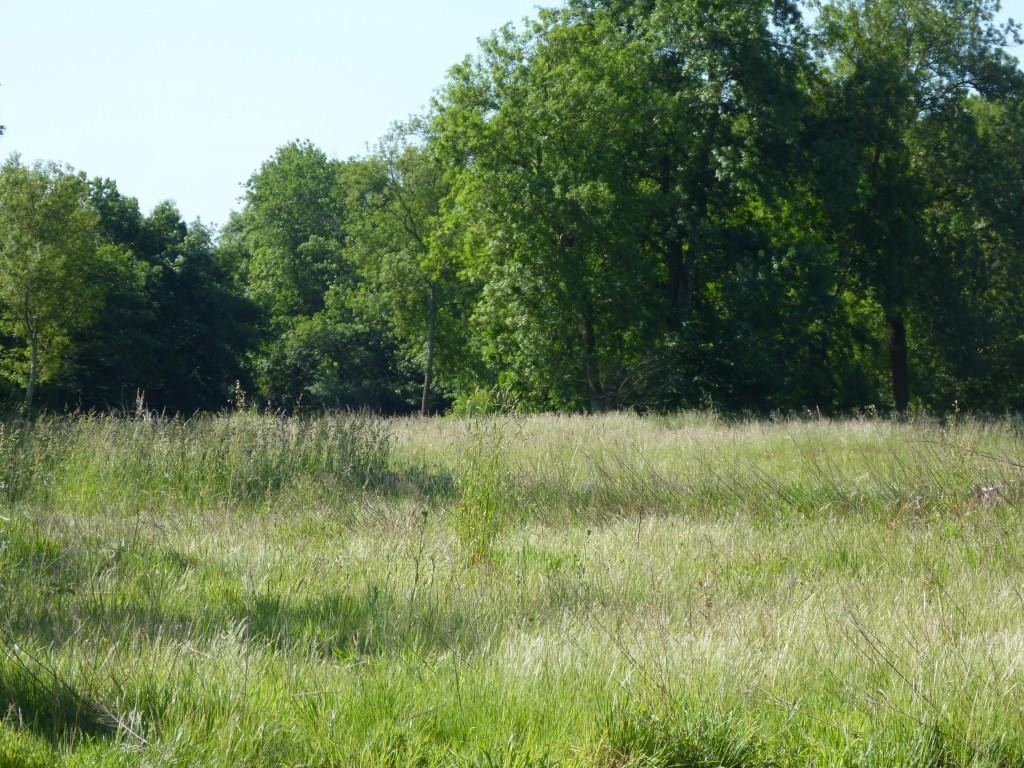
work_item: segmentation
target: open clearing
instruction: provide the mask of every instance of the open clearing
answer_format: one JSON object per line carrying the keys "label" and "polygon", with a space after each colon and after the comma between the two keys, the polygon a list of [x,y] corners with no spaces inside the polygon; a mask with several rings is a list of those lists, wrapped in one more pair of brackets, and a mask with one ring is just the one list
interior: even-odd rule
{"label": "open clearing", "polygon": [[1024,455],[1019,422],[739,421],[696,415],[383,420],[351,415],[302,421],[236,414],[187,422],[82,418],[0,425],[0,629],[0,766],[663,766],[1015,766],[1024,764]]}

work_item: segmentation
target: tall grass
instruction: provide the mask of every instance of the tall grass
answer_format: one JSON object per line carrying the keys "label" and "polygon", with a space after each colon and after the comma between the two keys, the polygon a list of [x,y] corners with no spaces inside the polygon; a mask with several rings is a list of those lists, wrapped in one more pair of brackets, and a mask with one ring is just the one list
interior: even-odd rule
{"label": "tall grass", "polygon": [[43,418],[38,421],[0,424],[0,482],[9,502],[28,501],[84,512],[131,509],[139,505],[178,506],[195,509],[232,505],[255,506],[290,488],[313,484],[337,493],[349,493],[387,482],[391,440],[385,421],[358,413],[311,419],[279,417],[240,412],[218,417],[200,416],[187,420],[150,417],[131,419],[100,415]]}
{"label": "tall grass", "polygon": [[1024,765],[1024,527],[1024,463],[1019,429],[1013,420],[729,422],[715,415],[380,420],[362,415],[296,420],[244,414],[182,421],[90,417],[4,424],[0,442],[0,765],[217,766],[556,766],[590,768],[710,766],[905,766],[957,768]]}

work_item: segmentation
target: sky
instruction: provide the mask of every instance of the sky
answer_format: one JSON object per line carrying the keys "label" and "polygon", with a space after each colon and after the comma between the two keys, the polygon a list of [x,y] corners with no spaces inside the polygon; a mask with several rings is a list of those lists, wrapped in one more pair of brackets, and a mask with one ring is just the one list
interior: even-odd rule
{"label": "sky", "polygon": [[145,213],[165,198],[175,200],[185,219],[216,225],[226,223],[229,211],[239,209],[242,185],[278,147],[293,139],[309,139],[336,158],[361,155],[384,134],[392,122],[423,110],[450,67],[477,48],[477,40],[505,23],[534,15],[539,0],[291,0],[287,2],[260,0],[91,0],[3,0],[0,4],[0,123],[8,128],[0,143],[0,159],[18,151],[24,162],[53,159],[90,174],[114,179],[123,194],[137,197]]}
{"label": "sky", "polygon": [[[113,178],[123,194],[137,197],[145,213],[162,200],[173,199],[186,220],[221,226],[240,205],[244,182],[285,142],[307,138],[338,159],[366,153],[392,122],[423,110],[450,66],[476,50],[477,40],[508,21],[520,22],[551,0],[334,0],[178,0],[172,3],[144,0],[5,0],[0,16],[0,122],[8,127],[0,142],[0,158],[17,151],[25,162],[53,159],[95,176]],[[1024,0],[1007,0],[1003,13],[1024,21]]]}

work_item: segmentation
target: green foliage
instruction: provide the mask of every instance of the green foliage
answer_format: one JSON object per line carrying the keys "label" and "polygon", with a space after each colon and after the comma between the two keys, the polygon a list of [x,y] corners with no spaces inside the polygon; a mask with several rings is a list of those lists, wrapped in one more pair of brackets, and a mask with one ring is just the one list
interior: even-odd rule
{"label": "green foliage", "polygon": [[366,313],[383,312],[389,332],[394,336],[408,361],[424,372],[419,412],[424,416],[434,409],[437,389],[452,389],[451,383],[445,386],[446,377],[454,380],[464,363],[465,352],[461,338],[465,330],[464,318],[472,301],[473,287],[462,274],[460,260],[444,220],[443,202],[450,191],[445,167],[424,121],[416,120],[404,125],[396,125],[366,162],[352,166],[350,194],[349,253],[362,277],[361,305]]}
{"label": "green foliage", "polygon": [[218,264],[212,234],[198,222],[188,227],[172,203],[160,203],[149,216],[142,216],[134,199],[123,197],[111,181],[93,180],[90,198],[100,214],[100,226],[124,251],[121,261],[109,263],[103,278],[108,291],[105,306],[94,325],[75,335],[72,369],[48,395],[48,401],[58,407],[133,410],[139,397],[151,408],[164,412],[190,414],[200,410],[217,410],[227,406],[230,385],[244,377],[241,357],[255,344],[256,309],[249,300],[235,292],[226,271]]}
{"label": "green foliage", "polygon": [[385,412],[599,411],[625,409],[662,411],[709,406],[742,413],[896,411],[1012,411],[1024,408],[1024,322],[1017,287],[1024,245],[1021,202],[1024,75],[1008,51],[1020,30],[997,22],[995,2],[822,0],[809,9],[789,1],[571,0],[483,39],[477,52],[453,67],[425,114],[394,125],[367,156],[337,161],[306,140],[284,144],[247,180],[243,207],[218,236],[163,202],[147,216],[109,180],[85,178],[55,166],[24,168],[15,157],[4,166],[0,230],[0,403],[14,406],[20,389],[47,409],[132,411],[138,398],[159,411],[182,414],[223,409],[237,389],[262,405],[292,413],[365,408]]}
{"label": "green foliage", "polygon": [[[976,129],[972,104],[1020,100],[1024,77],[1005,51],[1013,30],[994,23],[997,3],[985,2],[964,6],[931,2],[846,2],[822,3],[816,25],[815,43],[823,74],[817,94],[816,130],[830,135],[817,149],[845,170],[837,179],[818,178],[836,249],[843,256],[844,268],[862,295],[872,295],[883,311],[889,331],[890,373],[896,410],[906,412],[910,395],[910,360],[915,334],[925,332],[936,319],[941,326],[946,307],[957,302],[963,283],[956,278],[969,243],[942,242],[944,230],[958,219],[969,218],[976,232],[986,227],[987,213],[970,204],[971,189],[987,188],[989,182],[969,179],[987,163],[976,150],[968,148]],[[968,321],[960,328],[962,333],[973,333]],[[927,275],[940,276],[941,285],[929,280]],[[985,260],[967,257],[976,267]]]}
{"label": "green foliage", "polygon": [[450,412],[451,416],[464,417],[478,417],[499,414],[508,414],[515,413],[521,410],[520,406],[515,397],[505,391],[498,388],[485,389],[480,386],[473,390],[462,394],[453,404]]}
{"label": "green foliage", "polygon": [[659,266],[656,254],[645,244],[649,192],[644,169],[634,161],[634,142],[643,140],[644,103],[630,96],[644,93],[637,79],[639,50],[622,43],[610,25],[571,25],[557,13],[548,13],[522,35],[506,29],[486,42],[480,58],[456,68],[444,93],[436,123],[441,145],[451,154],[472,156],[458,176],[450,216],[459,217],[474,258],[468,269],[484,286],[470,323],[481,359],[498,385],[535,407],[602,409],[619,404],[615,393],[657,329],[653,319],[658,307]]}
{"label": "green foliage", "polygon": [[289,410],[336,408],[365,408],[392,411],[408,409],[406,377],[396,358],[395,344],[377,307],[363,308],[355,298],[361,278],[345,252],[351,226],[348,204],[350,190],[356,186],[361,164],[335,162],[310,143],[286,144],[248,181],[245,210],[232,221],[226,234],[226,251],[237,280],[263,311],[260,344],[250,363],[255,391],[273,407]]}
{"label": "green foliage", "polygon": [[321,308],[327,288],[342,275],[345,268],[340,253],[344,235],[344,196],[340,184],[341,163],[329,160],[323,152],[309,143],[296,142],[284,146],[251,177],[246,187],[246,206],[241,223],[248,241],[249,256],[246,268],[251,295],[269,313],[272,325],[279,327],[289,316],[314,314]]}
{"label": "green foliage", "polygon": [[7,350],[0,362],[0,371],[25,387],[25,406],[31,409],[36,383],[55,377],[67,359],[71,332],[92,322],[103,305],[106,287],[101,280],[104,259],[117,259],[117,251],[101,247],[97,215],[88,203],[86,180],[55,165],[24,167],[15,155],[0,168],[0,329],[20,341],[20,348]]}

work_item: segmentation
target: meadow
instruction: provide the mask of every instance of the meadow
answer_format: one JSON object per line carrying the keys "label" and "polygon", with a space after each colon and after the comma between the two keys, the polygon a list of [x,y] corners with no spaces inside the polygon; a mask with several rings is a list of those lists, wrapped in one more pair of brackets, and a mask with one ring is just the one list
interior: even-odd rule
{"label": "meadow", "polygon": [[76,416],[0,422],[0,766],[448,766],[604,768],[835,766],[950,768],[1024,765],[1024,427],[1018,419],[728,419],[718,415],[381,419],[353,414],[294,420],[244,412],[183,421],[138,417]]}

